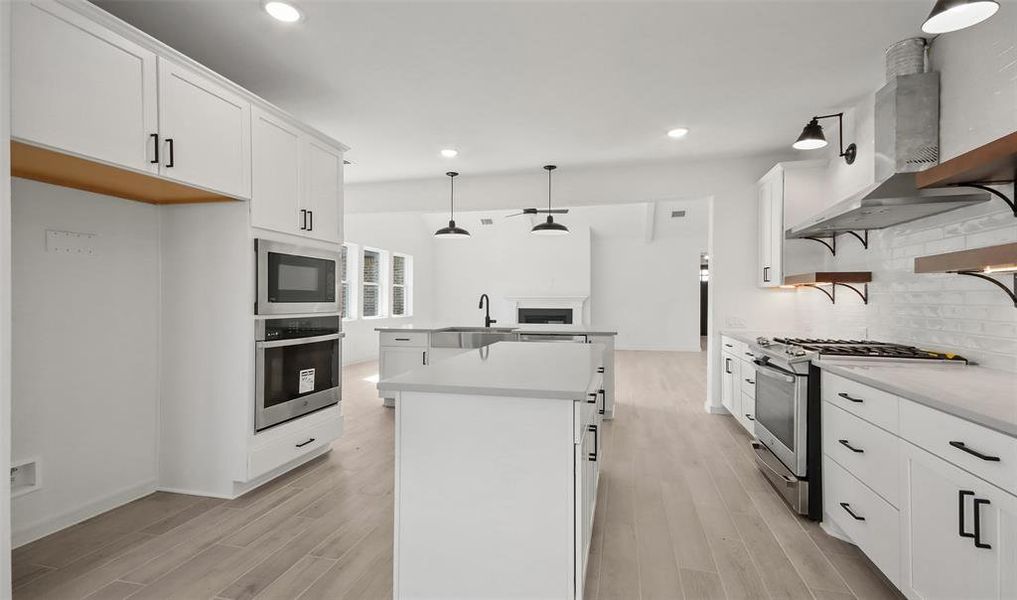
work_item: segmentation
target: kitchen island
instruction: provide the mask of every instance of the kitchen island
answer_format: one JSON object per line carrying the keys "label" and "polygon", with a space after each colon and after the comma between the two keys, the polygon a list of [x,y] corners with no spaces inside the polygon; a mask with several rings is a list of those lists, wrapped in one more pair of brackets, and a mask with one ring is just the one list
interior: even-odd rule
{"label": "kitchen island", "polygon": [[[473,349],[507,341],[520,342],[556,342],[599,345],[603,348],[600,367],[604,376],[603,397],[601,401],[601,417],[612,419],[615,411],[614,358],[614,341],[617,331],[570,324],[522,324],[503,327],[478,327],[432,326],[416,324],[399,327],[376,328],[379,333],[379,378],[384,380],[420,367],[426,367]],[[379,388],[379,394],[386,406],[394,406],[394,395]]]}
{"label": "kitchen island", "polygon": [[396,397],[394,592],[395,598],[582,598],[600,461],[598,398],[603,376],[598,371],[604,348],[596,344],[563,344],[502,341],[378,382],[379,390]]}

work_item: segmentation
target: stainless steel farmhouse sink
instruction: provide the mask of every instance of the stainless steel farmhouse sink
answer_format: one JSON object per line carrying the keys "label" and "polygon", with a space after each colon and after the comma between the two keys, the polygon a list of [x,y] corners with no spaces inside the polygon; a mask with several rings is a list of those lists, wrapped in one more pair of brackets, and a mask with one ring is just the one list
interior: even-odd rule
{"label": "stainless steel farmhouse sink", "polygon": [[453,348],[474,349],[484,347],[500,341],[512,341],[518,337],[513,328],[458,327],[451,327],[431,332],[431,347],[442,348]]}

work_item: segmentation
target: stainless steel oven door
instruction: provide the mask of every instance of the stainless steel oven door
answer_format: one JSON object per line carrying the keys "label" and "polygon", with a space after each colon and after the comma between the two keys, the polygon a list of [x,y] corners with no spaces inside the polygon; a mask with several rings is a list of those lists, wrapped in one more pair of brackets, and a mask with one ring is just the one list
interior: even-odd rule
{"label": "stainless steel oven door", "polygon": [[806,449],[807,431],[807,396],[808,376],[792,372],[767,362],[757,361],[755,392],[755,435],[794,475],[804,478],[807,474],[807,453]]}
{"label": "stainless steel oven door", "polygon": [[255,430],[259,431],[339,402],[341,383],[341,333],[303,338],[256,342],[256,397]]}
{"label": "stainless steel oven door", "polygon": [[269,315],[324,313],[338,313],[341,308],[337,293],[337,276],[341,260],[340,253],[282,243],[258,238],[255,242],[257,265],[256,315]]}

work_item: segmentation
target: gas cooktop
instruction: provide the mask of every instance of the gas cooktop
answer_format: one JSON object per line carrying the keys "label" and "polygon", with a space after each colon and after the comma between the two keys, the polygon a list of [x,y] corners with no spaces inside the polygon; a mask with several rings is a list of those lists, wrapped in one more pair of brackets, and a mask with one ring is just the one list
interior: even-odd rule
{"label": "gas cooktop", "polygon": [[[796,338],[779,338],[773,338],[772,343],[785,345],[788,350],[799,348],[808,353],[817,353],[822,357],[875,358],[919,360],[956,361],[966,363],[967,359],[955,354],[938,352],[921,349],[913,346],[868,340],[851,340]],[[788,354],[794,355],[799,353],[790,350]]]}

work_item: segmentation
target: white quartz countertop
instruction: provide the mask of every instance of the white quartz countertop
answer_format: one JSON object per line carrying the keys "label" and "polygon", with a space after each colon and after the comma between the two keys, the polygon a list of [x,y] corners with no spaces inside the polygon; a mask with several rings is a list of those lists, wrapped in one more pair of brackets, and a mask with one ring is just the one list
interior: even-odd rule
{"label": "white quartz countertop", "polygon": [[824,370],[928,406],[969,421],[1017,437],[1017,374],[975,366],[903,363],[889,364],[874,364],[870,362],[846,362],[842,360],[821,360],[813,362]]}
{"label": "white quartz countertop", "polygon": [[573,344],[526,342],[500,342],[481,349],[473,350],[379,382],[377,388],[386,391],[407,391],[576,400],[584,398],[593,376],[603,357],[603,346],[599,344]]}
{"label": "white quartz countertop", "polygon": [[[496,322],[491,329],[511,330],[511,333],[524,334],[588,335],[595,336],[604,336],[617,335],[617,331],[599,329],[577,324],[568,325],[562,324],[508,324],[504,326]],[[386,332],[404,332],[408,331],[427,332],[441,331],[455,326],[442,325],[438,326],[429,326],[418,324],[408,324],[403,326],[389,327],[378,327],[375,331]]]}

